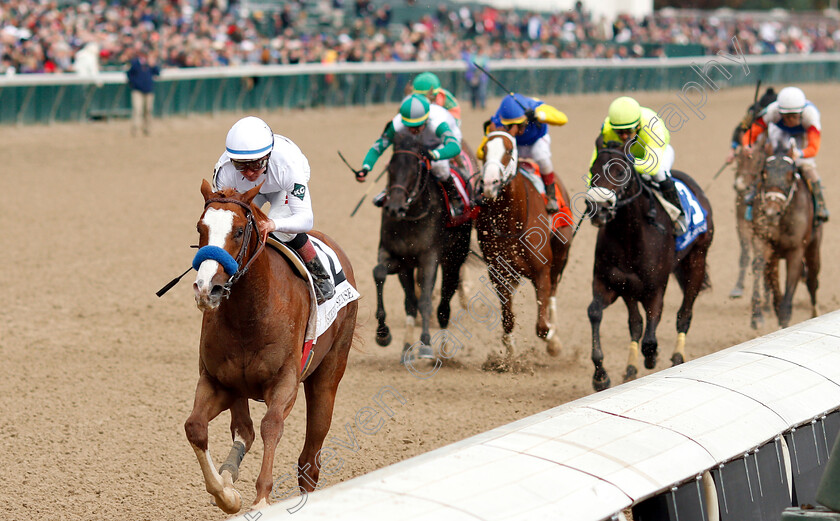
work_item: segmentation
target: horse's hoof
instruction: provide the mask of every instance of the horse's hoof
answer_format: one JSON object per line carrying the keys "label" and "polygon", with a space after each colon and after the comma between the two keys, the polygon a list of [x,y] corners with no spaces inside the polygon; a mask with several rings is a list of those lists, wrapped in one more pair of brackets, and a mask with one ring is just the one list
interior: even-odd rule
{"label": "horse's hoof", "polygon": [[611,383],[610,379],[606,371],[602,369],[596,369],[592,379],[593,388],[597,392],[610,388]]}
{"label": "horse's hoof", "polygon": [[592,379],[593,389],[597,392],[599,392],[607,389],[611,386],[611,382],[608,376],[603,380],[598,380],[594,378]]}
{"label": "horse's hoof", "polygon": [[646,369],[654,369],[656,365],[657,361],[658,351],[655,345],[642,345],[642,353],[644,356],[644,365]]}
{"label": "horse's hoof", "polygon": [[731,290],[729,297],[731,299],[737,299],[742,297],[743,295],[743,288],[736,287]]}
{"label": "horse's hoof", "polygon": [[624,376],[624,382],[628,382],[636,379],[638,372],[637,368],[633,365],[627,365],[626,372]]}
{"label": "horse's hoof", "polygon": [[227,514],[237,514],[241,509],[242,501],[241,494],[235,488],[227,487],[223,489],[220,497],[216,497],[216,505]]}
{"label": "horse's hoof", "polygon": [[376,338],[376,343],[380,346],[384,347],[389,346],[392,340],[392,336],[388,330],[386,330],[385,334],[381,336],[378,332]]}
{"label": "horse's hoof", "polygon": [[562,349],[562,345],[560,341],[555,337],[546,340],[546,351],[550,356],[555,357],[559,356]]}
{"label": "horse's hoof", "polygon": [[684,358],[682,354],[678,353],[674,353],[671,358],[672,366],[676,366],[681,364],[684,363]]}
{"label": "horse's hoof", "polygon": [[400,362],[403,366],[415,360],[416,357],[413,350],[409,350],[410,346],[407,342],[404,346],[401,356]]}
{"label": "horse's hoof", "polygon": [[426,359],[431,360],[435,358],[432,350],[430,346],[423,344],[417,350],[417,358],[422,359]]}
{"label": "horse's hoof", "polygon": [[818,305],[816,305],[812,307],[812,318],[816,318],[816,317],[820,316],[820,309]]}
{"label": "horse's hoof", "polygon": [[764,321],[762,316],[753,316],[751,320],[750,325],[752,329],[756,330],[763,326]]}

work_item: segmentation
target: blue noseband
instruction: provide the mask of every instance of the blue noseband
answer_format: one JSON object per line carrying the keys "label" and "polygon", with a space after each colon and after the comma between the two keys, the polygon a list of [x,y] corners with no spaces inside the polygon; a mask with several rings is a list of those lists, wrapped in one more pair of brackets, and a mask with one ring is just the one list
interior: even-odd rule
{"label": "blue noseband", "polygon": [[222,248],[217,246],[207,245],[198,250],[192,262],[192,266],[197,272],[202,262],[206,260],[215,260],[221,265],[229,276],[233,276],[238,270],[238,264],[231,254]]}

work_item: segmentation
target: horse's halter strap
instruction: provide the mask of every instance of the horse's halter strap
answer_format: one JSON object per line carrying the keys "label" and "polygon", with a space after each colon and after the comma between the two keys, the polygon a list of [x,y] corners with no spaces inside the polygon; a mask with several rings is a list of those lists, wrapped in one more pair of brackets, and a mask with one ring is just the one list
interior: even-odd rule
{"label": "horse's halter strap", "polygon": [[[386,188],[386,194],[390,195],[390,192],[397,189],[406,192],[406,200],[404,206],[406,210],[411,207],[418,195],[424,192],[430,174],[431,166],[429,159],[418,153],[411,150],[394,150],[393,155],[402,154],[412,155],[418,159],[418,170],[414,186],[409,190],[408,186],[397,184],[392,184]],[[419,216],[411,218],[415,220],[425,217],[428,214],[429,208]],[[423,175],[423,169],[425,169],[428,175]]]}
{"label": "horse's halter strap", "polygon": [[508,133],[503,131],[494,131],[486,135],[488,142],[495,137],[500,137],[509,139],[512,144],[511,159],[506,166],[499,161],[492,159],[487,159],[485,154],[485,167],[488,165],[497,165],[502,174],[501,184],[503,186],[515,175],[518,164],[518,147],[517,147],[513,137]]}
{"label": "horse's halter strap", "polygon": [[[220,198],[218,199],[212,199],[205,202],[205,209],[212,204],[234,204],[239,206],[244,209],[248,223],[245,228],[245,234],[243,239],[242,246],[235,260],[238,266],[242,266],[233,274],[223,286],[223,295],[225,298],[229,297],[232,285],[242,277],[248,270],[253,262],[263,252],[265,245],[265,239],[259,235],[259,229],[253,212],[249,204],[236,199],[226,198]],[[257,233],[258,239],[258,245],[256,250],[250,258],[249,257],[244,267],[242,264],[250,244],[252,229]]]}

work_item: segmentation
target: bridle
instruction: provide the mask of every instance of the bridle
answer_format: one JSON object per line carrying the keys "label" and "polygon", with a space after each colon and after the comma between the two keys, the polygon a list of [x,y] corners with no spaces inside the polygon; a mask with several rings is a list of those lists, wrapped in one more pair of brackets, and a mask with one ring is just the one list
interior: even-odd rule
{"label": "bridle", "polygon": [[518,149],[513,137],[509,133],[502,131],[494,131],[487,134],[486,138],[488,142],[497,137],[507,140],[513,145],[510,153],[511,157],[506,166],[501,161],[493,159],[487,159],[485,154],[484,166],[482,170],[482,175],[481,180],[483,186],[484,180],[483,170],[489,165],[497,165],[502,175],[501,176],[499,191],[503,190],[505,186],[511,182],[517,170],[518,164]]}
{"label": "bridle", "polygon": [[[211,204],[234,204],[239,206],[244,209],[246,218],[248,222],[244,231],[244,235],[241,248],[235,259],[237,270],[231,275],[226,283],[222,287],[222,295],[225,299],[229,297],[231,288],[248,270],[257,257],[261,254],[264,249],[266,242],[265,237],[260,236],[258,227],[251,205],[237,199],[225,198],[212,199],[205,202],[205,211]],[[247,260],[246,264],[242,267],[242,263],[245,258],[250,245],[251,235],[252,231],[257,234],[257,247],[254,253]]]}
{"label": "bridle", "polygon": [[[779,160],[776,156],[770,156],[765,161],[765,166],[761,178],[762,179],[760,193],[762,203],[770,201],[777,201],[782,205],[779,214],[783,213],[791,203],[796,190],[798,174],[794,173],[794,178],[786,195],[784,187],[780,186],[770,186],[766,185],[766,166],[767,162]],[[791,168],[795,168],[793,163],[787,156],[783,156],[782,160],[788,162]]]}
{"label": "bridle", "polygon": [[[392,192],[398,190],[406,193],[406,201],[401,205],[401,209],[407,212],[416,201],[419,195],[424,193],[429,182],[431,165],[428,158],[412,150],[399,149],[393,151],[393,157],[400,154],[414,156],[417,160],[417,170],[412,188],[409,188],[408,184],[389,184],[386,188],[386,198],[390,198]],[[430,208],[427,206],[423,212],[417,216],[405,216],[400,219],[408,221],[418,220],[428,215]],[[391,166],[389,163],[389,170]]]}
{"label": "bridle", "polygon": [[[629,171],[629,176],[634,180],[637,187],[636,192],[629,196],[622,198],[618,196],[625,191],[626,182],[622,184],[622,189],[619,191],[614,191],[616,196],[616,203],[608,208],[612,215],[618,210],[630,204],[644,192],[651,190],[642,181],[640,175],[624,155],[620,148],[605,147],[598,150],[598,156],[608,153],[613,154],[618,154],[624,159],[623,163],[625,172]],[[606,175],[604,172],[598,172],[602,175]],[[608,189],[605,187],[599,187],[597,188]],[[601,167],[605,165],[609,163],[604,163]],[[598,187],[593,184],[592,187]]]}

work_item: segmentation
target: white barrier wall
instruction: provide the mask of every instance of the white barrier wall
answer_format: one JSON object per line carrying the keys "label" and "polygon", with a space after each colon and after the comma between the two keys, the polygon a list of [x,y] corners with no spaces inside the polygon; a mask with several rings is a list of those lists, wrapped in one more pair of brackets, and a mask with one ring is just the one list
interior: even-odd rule
{"label": "white barrier wall", "polygon": [[[535,415],[309,495],[302,508],[300,498],[292,498],[260,512],[262,520],[287,519],[304,520],[526,520],[542,519],[583,521],[621,518],[622,510],[633,507],[635,519],[769,519],[793,502],[811,502],[833,441],[840,429],[840,396],[840,311],[824,316]],[[255,513],[238,519],[254,521]]]}

